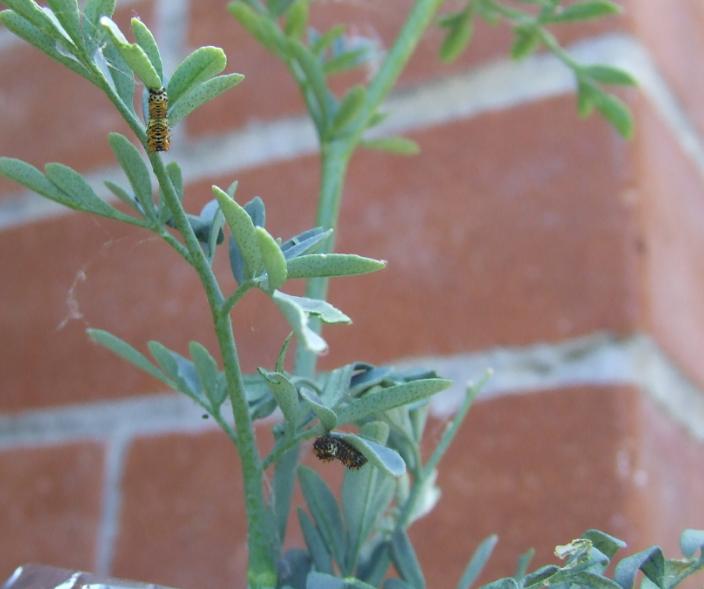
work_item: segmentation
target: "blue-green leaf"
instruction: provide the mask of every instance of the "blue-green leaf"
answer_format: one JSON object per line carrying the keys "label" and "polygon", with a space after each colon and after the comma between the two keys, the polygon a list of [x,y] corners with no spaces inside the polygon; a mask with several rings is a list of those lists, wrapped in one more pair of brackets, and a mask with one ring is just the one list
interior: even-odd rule
{"label": "blue-green leaf", "polygon": [[282,373],[271,372],[259,367],[258,372],[266,381],[282,412],[287,423],[288,429],[292,432],[296,425],[299,411],[299,405],[298,392],[294,384]]}
{"label": "blue-green leaf", "polygon": [[83,210],[100,214],[104,216],[116,218],[122,215],[99,198],[88,184],[78,172],[67,166],[57,163],[50,163],[45,166],[46,177],[72,200],[76,202],[79,208]]}
{"label": "blue-green leaf", "polygon": [[170,101],[175,104],[182,96],[199,84],[215,76],[224,70],[227,64],[227,57],[221,48],[210,46],[205,46],[197,49],[184,59],[174,72],[169,81],[167,89]]}
{"label": "blue-green leaf", "polygon": [[424,589],[426,585],[424,577],[419,563],[416,554],[405,530],[397,529],[393,534],[391,538],[391,553],[395,568],[404,580],[408,582],[413,589]]}
{"label": "blue-green leaf", "polygon": [[306,404],[313,412],[320,421],[324,428],[328,431],[334,429],[337,424],[337,416],[333,410],[325,406],[315,393],[304,386],[299,387],[300,394]]}
{"label": "blue-green leaf", "polygon": [[281,248],[286,259],[290,260],[313,250],[327,239],[333,233],[333,229],[326,230],[320,227],[316,227],[305,231],[291,238],[282,244]]}
{"label": "blue-green leaf", "polygon": [[469,589],[479,576],[489,560],[498,541],[498,535],[490,535],[482,541],[473,554],[457,586],[457,589]]}
{"label": "blue-green leaf", "polygon": [[385,446],[357,435],[343,432],[336,432],[336,436],[340,437],[353,446],[369,460],[369,462],[387,474],[394,477],[399,477],[404,475],[406,471],[406,466],[400,455],[394,450]]}
{"label": "blue-green leaf", "polygon": [[153,220],[156,218],[156,214],[152,197],[152,186],[149,171],[139,152],[129,140],[121,134],[113,132],[109,136],[109,142],[117,159],[126,175],[147,217]]}
{"label": "blue-green leaf", "polygon": [[227,397],[227,387],[223,386],[224,382],[220,377],[221,374],[215,360],[204,346],[198,342],[193,341],[189,343],[189,351],[199,379],[201,387],[205,395],[210,402],[213,410],[217,411]]}
{"label": "blue-green leaf", "polygon": [[0,175],[12,180],[49,199],[74,209],[79,208],[78,202],[64,193],[54,184],[47,179],[42,172],[33,166],[19,159],[4,157],[0,157]]}
{"label": "blue-green leaf", "polygon": [[626,543],[619,539],[606,533],[596,529],[589,529],[582,534],[582,538],[590,540],[595,548],[608,557],[611,560],[617,551],[626,547]]}
{"label": "blue-green leaf", "polygon": [[114,22],[107,15],[100,18],[100,25],[105,28],[114,44],[129,67],[144,84],[147,88],[154,89],[158,89],[162,87],[162,83],[161,78],[154,66],[145,52],[140,45],[129,42]]}
{"label": "blue-green leaf", "polygon": [[681,534],[680,543],[680,547],[683,555],[688,558],[693,558],[698,550],[702,552],[702,558],[704,558],[704,530],[687,529]]}
{"label": "blue-green leaf", "polygon": [[625,558],[619,562],[614,571],[614,580],[624,589],[631,589],[636,575],[640,569],[653,583],[660,587],[665,569],[664,558],[661,549],[655,545],[645,550]]}
{"label": "blue-green leaf", "polygon": [[331,253],[329,254],[313,254],[301,255],[288,261],[288,278],[295,278],[326,277],[357,275],[371,273],[383,269],[386,265],[385,261],[365,257],[352,254],[343,254]]}
{"label": "blue-green leaf", "polygon": [[258,240],[252,220],[247,211],[221,189],[213,185],[212,190],[219,203],[242,257],[246,268],[245,277],[252,278],[261,272],[261,254]]}
{"label": "blue-green leaf", "polygon": [[137,43],[144,51],[160,78],[163,80],[163,64],[157,43],[152,33],[146,25],[142,22],[140,18],[136,17],[131,19],[131,27]]}
{"label": "blue-green leaf", "polygon": [[332,562],[330,553],[318,529],[308,516],[302,509],[298,508],[297,512],[300,526],[307,547],[317,570],[326,573],[333,573]]}
{"label": "blue-green leaf", "polygon": [[63,28],[79,49],[84,47],[84,42],[80,19],[80,15],[77,0],[47,0],[47,3]]}
{"label": "blue-green leaf", "polygon": [[107,348],[120,357],[149,374],[153,377],[164,382],[168,382],[167,377],[142,354],[129,344],[116,336],[104,330],[91,328],[87,330],[89,337],[95,342]]}

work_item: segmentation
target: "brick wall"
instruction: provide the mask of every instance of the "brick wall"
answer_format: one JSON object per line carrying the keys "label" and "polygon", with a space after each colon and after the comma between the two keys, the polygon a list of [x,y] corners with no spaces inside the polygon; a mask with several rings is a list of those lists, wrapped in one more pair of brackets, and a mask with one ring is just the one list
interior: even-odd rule
{"label": "brick wall", "polygon": [[[552,548],[591,527],[604,528],[639,548],[658,542],[674,551],[681,527],[704,527],[704,361],[704,99],[704,79],[698,73],[697,56],[704,54],[704,9],[698,0],[629,0],[627,16],[562,30],[563,38],[583,60],[598,60],[626,67],[642,80],[642,91],[625,94],[637,117],[636,139],[625,143],[599,119],[577,119],[569,74],[550,58],[539,55],[516,65],[504,59],[509,38],[504,30],[481,27],[469,54],[453,66],[441,66],[435,57],[440,33],[429,33],[393,98],[388,131],[404,131],[422,145],[423,155],[411,159],[364,153],[354,159],[343,206],[339,248],[390,260],[386,273],[332,284],[331,299],[355,319],[354,326],[328,330],[332,353],[322,361],[327,366],[356,359],[386,362],[422,361],[463,382],[492,365],[498,374],[474,410],[441,471],[442,503],[413,529],[433,589],[451,587],[473,546],[487,533],[502,537],[490,573],[511,574],[517,554],[535,545],[539,561],[550,559]],[[193,338],[214,348],[205,301],[191,272],[158,241],[114,223],[64,212],[0,179],[0,554],[0,578],[27,560],[193,588],[237,586],[245,563],[244,522],[233,450],[192,405],[88,342],[85,327],[103,327],[140,346],[153,337],[178,350]],[[177,133],[172,154],[185,168],[189,205],[196,210],[208,197],[210,184],[240,179],[240,194],[265,196],[273,234],[290,234],[311,226],[317,185],[315,143],[294,88],[284,71],[225,14],[224,3],[213,0],[135,0],[119,2],[118,22],[138,14],[155,30],[170,70],[194,45],[223,45],[234,70],[247,74],[246,83],[199,111]],[[97,180],[118,175],[105,138],[109,130],[125,130],[99,92],[0,30],[0,152],[38,164],[61,160]],[[234,321],[246,369],[270,364],[286,328],[261,296],[252,295]],[[342,18],[388,41],[412,0],[322,2],[319,22]],[[455,406],[459,391],[451,391],[433,405],[435,432]]]}

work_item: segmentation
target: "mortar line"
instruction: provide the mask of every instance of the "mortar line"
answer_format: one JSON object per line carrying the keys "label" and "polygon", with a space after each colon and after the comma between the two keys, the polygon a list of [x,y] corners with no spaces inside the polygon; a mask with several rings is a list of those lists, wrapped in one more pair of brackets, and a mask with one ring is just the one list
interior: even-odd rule
{"label": "mortar line", "polygon": [[111,574],[115,551],[115,543],[119,534],[122,499],[122,487],[125,458],[132,439],[125,431],[116,431],[108,440],[106,446],[104,469],[104,479],[102,487],[102,499],[101,512],[98,524],[97,545],[95,569],[96,574],[107,577]]}
{"label": "mortar line", "polygon": [[[666,410],[674,421],[688,430],[696,439],[704,440],[704,393],[681,373],[650,338],[641,334],[623,338],[606,332],[555,343],[491,349],[478,352],[443,357],[403,359],[393,363],[398,367],[420,366],[434,368],[442,375],[455,381],[455,385],[432,400],[432,413],[441,418],[453,413],[462,398],[467,380],[477,380],[489,366],[494,369],[494,376],[480,396],[482,400],[505,394],[528,394],[549,389],[564,389],[575,386],[597,386],[630,385],[636,387]],[[169,394],[94,403],[87,405],[29,411],[14,415],[0,415],[0,450],[24,446],[48,445],[83,440],[110,440],[117,434],[130,438],[175,433],[196,433],[216,430],[216,425],[210,420],[203,420],[199,408],[184,396]]]}
{"label": "mortar line", "polygon": [[[574,82],[570,72],[551,55],[537,55],[520,62],[504,59],[491,62],[462,73],[445,77],[394,93],[384,106],[392,113],[389,118],[371,136],[417,131],[458,120],[465,120],[486,112],[501,110],[574,91]],[[251,122],[232,133],[195,140],[176,140],[170,157],[183,162],[184,179],[187,184],[260,166],[289,160],[317,152],[317,142],[312,125],[306,116],[291,116],[264,122]],[[693,125],[644,48],[634,38],[611,34],[578,42],[568,47],[577,59],[586,63],[600,62],[619,66],[630,71],[641,80],[644,93],[662,116],[684,151],[704,174],[704,146]],[[64,208],[27,191],[6,196],[0,204],[0,229],[67,212]],[[100,196],[109,197],[101,181],[107,179],[124,183],[123,175],[119,168],[112,167],[92,172],[86,176]],[[182,10],[187,10],[186,0],[178,0]]]}

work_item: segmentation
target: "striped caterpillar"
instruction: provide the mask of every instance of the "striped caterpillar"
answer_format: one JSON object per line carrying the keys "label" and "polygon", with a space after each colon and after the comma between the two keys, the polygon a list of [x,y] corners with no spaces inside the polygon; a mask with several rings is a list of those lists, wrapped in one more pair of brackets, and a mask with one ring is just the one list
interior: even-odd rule
{"label": "striped caterpillar", "polygon": [[146,130],[147,138],[147,147],[150,152],[168,151],[170,146],[170,133],[167,115],[168,109],[168,96],[164,87],[156,90],[149,89],[149,97],[148,101],[149,119]]}
{"label": "striped caterpillar", "polygon": [[327,434],[316,439],[313,445],[314,452],[318,459],[324,462],[328,462],[336,459],[340,461],[349,469],[355,470],[360,468],[367,462],[367,458],[349,443],[343,439]]}

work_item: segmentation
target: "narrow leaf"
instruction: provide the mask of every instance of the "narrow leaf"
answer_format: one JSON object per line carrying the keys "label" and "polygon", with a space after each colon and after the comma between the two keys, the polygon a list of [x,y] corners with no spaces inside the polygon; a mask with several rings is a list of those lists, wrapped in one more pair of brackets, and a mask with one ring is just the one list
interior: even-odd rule
{"label": "narrow leaf", "polygon": [[614,580],[624,589],[630,589],[639,570],[642,570],[645,575],[659,587],[664,571],[664,559],[660,547],[654,546],[645,550],[625,558],[618,563],[614,571]]}
{"label": "narrow leaf", "polygon": [[627,106],[621,100],[614,96],[609,94],[602,94],[600,98],[595,105],[599,111],[624,138],[630,138],[633,133],[633,122],[631,114]]}
{"label": "narrow leaf", "polygon": [[419,563],[416,554],[405,530],[396,530],[391,537],[391,553],[393,562],[396,569],[404,580],[408,582],[414,589],[424,589],[426,585],[424,577]]}
{"label": "narrow leaf", "polygon": [[156,219],[156,214],[152,197],[152,189],[149,171],[140,154],[136,147],[125,137],[118,133],[113,132],[109,134],[109,142],[114,153],[123,170],[127,176],[138,200],[142,206],[145,213],[152,220]]}
{"label": "narrow leaf", "polygon": [[154,89],[159,89],[162,85],[161,78],[145,52],[140,45],[129,43],[115,23],[108,17],[105,16],[100,18],[100,23],[107,31],[113,42],[119,51],[122,57],[129,67],[144,84],[147,88]]}
{"label": "narrow leaf", "polygon": [[619,5],[614,2],[607,0],[591,0],[583,2],[579,2],[563,7],[548,19],[551,22],[559,22],[580,21],[600,18],[608,15],[621,13],[622,9]]}
{"label": "narrow leaf", "polygon": [[331,131],[331,135],[338,135],[344,132],[360,111],[366,96],[366,88],[361,85],[357,85],[348,91],[336,112],[332,122]]}
{"label": "narrow leaf", "polygon": [[299,403],[298,392],[295,386],[284,374],[267,371],[259,367],[258,372],[266,381],[283,414],[291,433],[295,428],[298,416]]}
{"label": "narrow leaf", "polygon": [[369,140],[364,140],[361,145],[365,148],[373,150],[382,151],[397,155],[408,156],[416,155],[420,153],[420,147],[416,142],[407,138],[398,137],[392,137]]}
{"label": "narrow leaf", "polygon": [[233,73],[215,77],[193,87],[180,97],[169,110],[169,123],[174,126],[199,107],[222,94],[238,84],[244,79],[244,75],[237,73]]}
{"label": "narrow leaf", "polygon": [[443,61],[448,63],[456,60],[467,47],[473,35],[473,23],[472,14],[468,9],[459,13],[461,17],[453,21],[444,39],[440,49],[440,56]]}
{"label": "narrow leaf", "polygon": [[293,237],[282,244],[281,248],[286,259],[290,260],[313,250],[327,239],[333,232],[332,228],[327,230],[317,226],[316,228],[305,231]]}
{"label": "narrow leaf", "polygon": [[308,390],[306,386],[301,386],[299,389],[300,394],[306,404],[313,412],[320,421],[324,428],[328,431],[334,429],[337,424],[337,416],[333,410],[325,406],[313,391]]}
{"label": "narrow leaf", "polygon": [[397,478],[404,475],[406,471],[406,466],[400,455],[394,450],[378,443],[357,435],[340,432],[336,432],[336,436],[341,438],[348,442],[360,452],[373,464],[387,474]]}
{"label": "narrow leaf", "polygon": [[80,20],[79,8],[76,0],[47,0],[47,3],[55,15],[60,24],[74,42],[78,48],[84,47],[84,43]]}
{"label": "narrow leaf", "polygon": [[168,83],[167,91],[170,99],[173,103],[177,102],[182,95],[199,84],[215,76],[224,70],[227,64],[227,57],[221,48],[210,46],[205,46],[197,49],[184,59],[174,72]]}
{"label": "narrow leaf", "polygon": [[267,273],[268,287],[271,290],[279,289],[287,281],[287,264],[279,245],[273,237],[262,227],[256,227],[255,230],[262,261],[264,268]]}
{"label": "narrow leaf", "polygon": [[309,4],[310,0],[295,0],[288,10],[284,31],[289,36],[295,38],[300,38],[305,31],[309,16]]}
{"label": "narrow leaf", "polygon": [[276,54],[279,54],[278,50],[282,35],[278,28],[270,19],[263,17],[258,14],[249,6],[241,2],[233,2],[228,5],[228,9],[241,25],[265,47]]}
{"label": "narrow leaf", "polygon": [[307,515],[302,509],[298,508],[297,513],[300,526],[307,547],[317,570],[326,573],[332,573],[332,563],[330,554],[326,545],[319,531]]}
{"label": "narrow leaf", "polygon": [[46,177],[53,183],[72,200],[76,201],[82,210],[93,212],[109,217],[116,217],[117,212],[98,197],[93,190],[79,173],[71,168],[62,164],[56,163],[50,163],[45,166]]}
{"label": "narrow leaf", "polygon": [[584,75],[602,84],[617,85],[622,85],[633,86],[638,84],[635,78],[625,71],[619,68],[605,65],[580,66],[579,72]]}
{"label": "narrow leaf", "polygon": [[[282,543],[286,537],[286,531],[289,519],[289,515],[296,477],[296,472],[299,462],[300,446],[296,445],[281,456],[275,465],[272,494],[272,502],[278,530],[279,538]],[[315,555],[312,555],[315,561]]]}
{"label": "narrow leaf", "polygon": [[198,342],[193,341],[189,343],[189,351],[199,378],[201,387],[204,393],[210,402],[213,409],[217,411],[220,406],[225,401],[227,394],[226,388],[220,385],[220,372],[216,362],[209,352],[203,345]]}
{"label": "narrow leaf", "polygon": [[346,550],[345,534],[342,520],[336,500],[329,488],[316,472],[306,467],[301,466],[298,472],[300,486],[308,508],[326,544],[330,548],[335,559],[338,563],[342,563]]}
{"label": "narrow leaf", "polygon": [[157,43],[152,33],[139,17],[131,18],[131,24],[132,30],[138,45],[143,49],[157,73],[159,77],[163,80],[163,65],[162,60]]}
{"label": "narrow leaf", "polygon": [[47,179],[42,172],[33,166],[19,159],[4,157],[0,157],[0,174],[51,200],[75,209],[79,207],[78,202],[58,189],[58,187]]}
{"label": "narrow leaf", "polygon": [[288,278],[295,278],[347,276],[371,273],[382,269],[386,266],[386,262],[351,254],[336,254],[314,254],[302,255],[288,261]]}
{"label": "narrow leaf", "polygon": [[346,406],[338,411],[338,423],[343,424],[358,421],[370,415],[378,415],[393,408],[415,402],[429,397],[450,386],[453,381],[437,378],[413,381],[389,387],[381,388],[376,392],[372,392],[353,400]]}
{"label": "narrow leaf", "polygon": [[87,330],[89,337],[95,342],[107,348],[120,357],[159,380],[164,381],[168,380],[164,374],[156,367],[141,353],[125,341],[110,333],[104,330],[91,328]]}
{"label": "narrow leaf", "polygon": [[212,190],[219,203],[242,257],[246,268],[246,278],[252,278],[260,273],[261,266],[261,253],[259,247],[259,243],[252,220],[247,211],[217,186],[213,186]]}
{"label": "narrow leaf", "polygon": [[498,536],[494,535],[490,535],[482,541],[473,554],[457,586],[457,589],[469,589],[478,578],[489,560],[498,541]]}
{"label": "narrow leaf", "polygon": [[619,539],[606,533],[596,529],[590,529],[583,533],[581,537],[590,540],[595,548],[604,554],[607,558],[612,559],[617,551],[626,547],[626,543]]}

